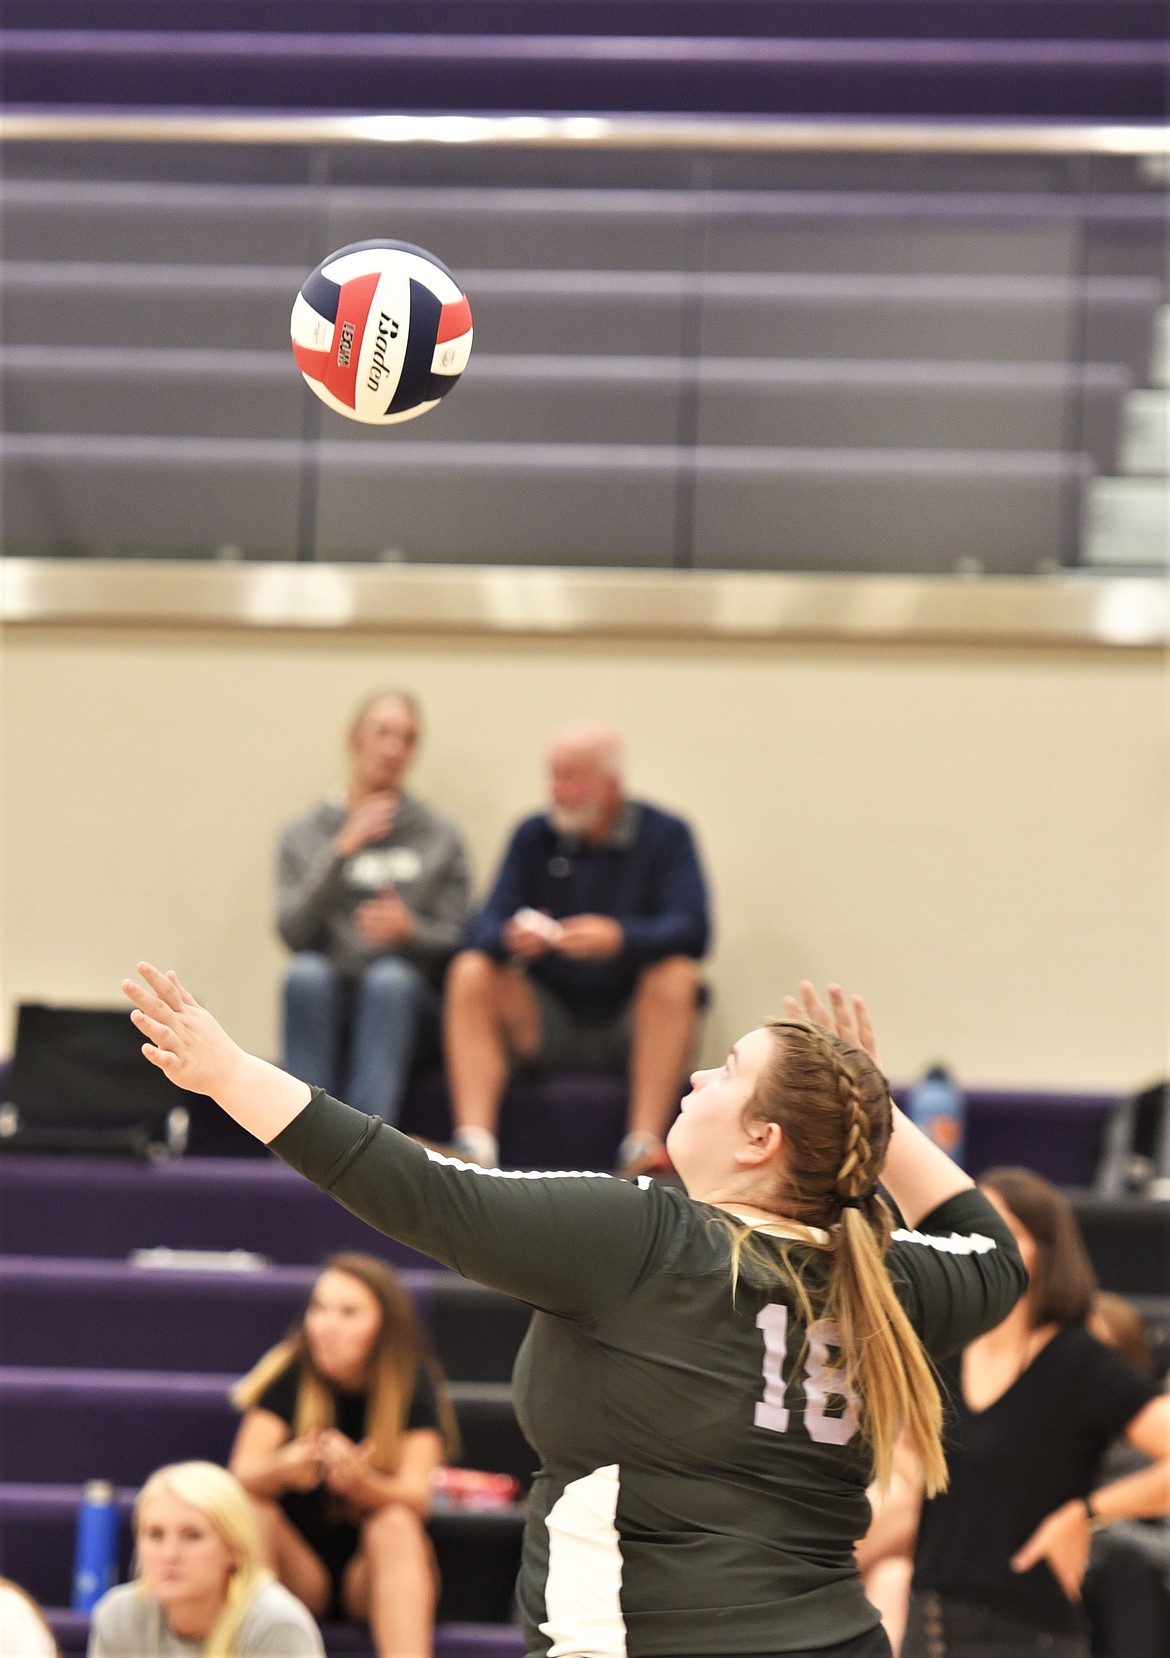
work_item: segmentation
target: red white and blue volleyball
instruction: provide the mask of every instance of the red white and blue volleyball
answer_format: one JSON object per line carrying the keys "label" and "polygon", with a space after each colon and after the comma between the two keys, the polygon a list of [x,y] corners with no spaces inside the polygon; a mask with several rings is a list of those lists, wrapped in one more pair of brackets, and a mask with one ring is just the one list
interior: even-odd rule
{"label": "red white and blue volleyball", "polygon": [[393,240],[371,240],[346,246],[330,255],[309,275],[293,305],[291,324],[292,351],[307,383],[328,406],[349,419],[372,425],[390,425],[412,419],[434,408],[457,382],[468,362],[473,336],[470,302],[447,267],[422,248]]}

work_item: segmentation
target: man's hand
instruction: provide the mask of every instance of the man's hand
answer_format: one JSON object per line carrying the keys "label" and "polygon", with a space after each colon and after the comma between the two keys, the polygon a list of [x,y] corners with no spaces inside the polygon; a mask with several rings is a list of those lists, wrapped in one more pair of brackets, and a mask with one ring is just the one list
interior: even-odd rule
{"label": "man's hand", "polygon": [[390,888],[359,904],[353,915],[355,928],[366,942],[375,946],[390,946],[400,944],[412,935],[415,926],[413,916],[396,891]]}
{"label": "man's hand", "polygon": [[121,990],[133,1004],[131,1020],[147,1040],[142,1049],[145,1056],[181,1088],[219,1097],[250,1059],[182,985],[173,971],[165,974],[144,960],[136,968],[148,988],[131,979],[122,980]]}
{"label": "man's hand", "polygon": [[830,984],[827,988],[831,1011],[826,1008],[813,984],[806,980],[799,984],[800,997],[784,996],[783,1003],[785,1017],[814,1024],[867,1054],[881,1070],[881,1065],[871,1018],[867,1005],[860,995],[847,996],[838,984]]}
{"label": "man's hand", "polygon": [[340,859],[347,859],[372,844],[385,838],[392,826],[398,808],[398,795],[388,792],[380,792],[366,797],[351,808],[345,822],[334,838],[332,844],[335,855]]}
{"label": "man's hand", "polygon": [[1023,1573],[1042,1561],[1046,1562],[1069,1600],[1080,1601],[1081,1586],[1088,1562],[1092,1528],[1086,1508],[1082,1502],[1074,1500],[1064,1504],[1045,1519],[1011,1560],[1012,1570]]}
{"label": "man's hand", "polygon": [[619,923],[611,917],[594,914],[583,914],[565,919],[562,923],[560,939],[555,947],[568,958],[580,960],[609,958],[619,953],[624,943],[624,933]]}
{"label": "man's hand", "polygon": [[523,961],[534,960],[557,946],[561,931],[560,924],[547,915],[529,908],[523,908],[505,923],[502,934],[505,946],[511,956]]}

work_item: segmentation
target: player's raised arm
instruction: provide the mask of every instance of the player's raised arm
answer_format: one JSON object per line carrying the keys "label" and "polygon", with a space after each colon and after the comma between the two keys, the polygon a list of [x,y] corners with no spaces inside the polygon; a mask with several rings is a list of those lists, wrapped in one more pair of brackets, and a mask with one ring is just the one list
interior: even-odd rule
{"label": "player's raised arm", "polygon": [[372,1226],[483,1283],[549,1311],[575,1317],[598,1313],[631,1293],[665,1245],[670,1230],[667,1195],[598,1174],[527,1175],[485,1170],[430,1152],[380,1120],[353,1109],[243,1051],[172,974],[140,962],[138,970],[147,987],[126,979],[122,989],[134,1006],[131,1018],[146,1039],[143,1052],[179,1086],[210,1095],[246,1130],[272,1147],[273,1152]]}

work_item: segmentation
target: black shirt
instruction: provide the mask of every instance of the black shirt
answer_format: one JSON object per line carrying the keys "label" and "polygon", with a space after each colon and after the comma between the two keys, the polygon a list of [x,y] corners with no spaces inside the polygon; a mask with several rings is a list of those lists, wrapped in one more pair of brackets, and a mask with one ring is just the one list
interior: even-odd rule
{"label": "black shirt", "polygon": [[1068,1600],[1046,1561],[1021,1574],[1011,1571],[1010,1560],[1046,1517],[1070,1499],[1086,1496],[1094,1487],[1103,1452],[1160,1390],[1120,1354],[1095,1340],[1081,1327],[1060,1329],[1003,1395],[982,1411],[972,1412],[962,1394],[958,1358],[941,1366],[947,1417],[943,1435],[951,1481],[946,1492],[923,1503],[912,1586],[985,1604],[1053,1633],[1075,1633],[1084,1627],[1080,1609]]}
{"label": "black shirt", "polygon": [[[255,1403],[255,1408],[271,1412],[292,1428],[301,1373],[300,1365],[294,1362],[272,1381]],[[358,1444],[367,1436],[368,1392],[333,1388],[337,1429]],[[425,1366],[420,1365],[404,1429],[407,1433],[421,1428],[442,1432],[433,1384]]]}

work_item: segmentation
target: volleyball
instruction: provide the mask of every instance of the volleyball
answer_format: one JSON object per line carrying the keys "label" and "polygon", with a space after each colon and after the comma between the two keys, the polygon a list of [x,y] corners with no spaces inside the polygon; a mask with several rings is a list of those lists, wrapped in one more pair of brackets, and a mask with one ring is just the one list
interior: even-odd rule
{"label": "volleyball", "polygon": [[398,241],[375,240],[348,245],[328,256],[308,277],[294,301],[291,319],[292,350],[305,380],[322,401],[346,418],[373,425],[389,425],[410,420],[434,408],[456,383],[468,362],[473,336],[470,303],[449,270],[423,249]]}

